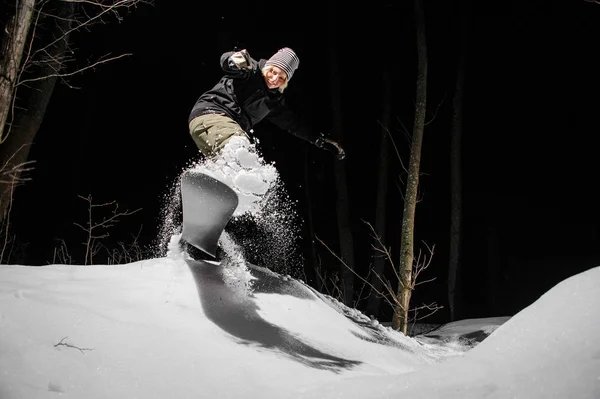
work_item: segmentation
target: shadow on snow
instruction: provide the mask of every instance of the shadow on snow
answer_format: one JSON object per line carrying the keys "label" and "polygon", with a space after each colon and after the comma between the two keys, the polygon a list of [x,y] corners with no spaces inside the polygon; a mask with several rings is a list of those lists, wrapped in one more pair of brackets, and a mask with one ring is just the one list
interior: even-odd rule
{"label": "shadow on snow", "polygon": [[[237,293],[226,285],[222,272],[222,266],[216,266],[212,264],[188,259],[186,261],[195,279],[202,306],[207,317],[224,331],[239,339],[241,344],[253,345],[284,354],[293,360],[314,368],[328,370],[338,373],[344,370],[352,368],[362,362],[340,358],[323,352],[311,346],[281,327],[268,322],[259,315],[258,308],[251,295],[247,296]],[[254,266],[250,268],[252,276],[256,278],[253,282],[253,291],[283,294],[314,301],[314,297],[295,281],[290,281],[266,269]]]}

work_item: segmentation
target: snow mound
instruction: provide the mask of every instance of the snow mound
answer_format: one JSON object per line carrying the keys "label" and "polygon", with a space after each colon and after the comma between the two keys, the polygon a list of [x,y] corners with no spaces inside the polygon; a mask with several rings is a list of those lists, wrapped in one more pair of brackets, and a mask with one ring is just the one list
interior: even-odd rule
{"label": "snow mound", "polygon": [[396,398],[401,397],[422,398],[528,398],[566,398],[591,399],[600,397],[600,343],[597,338],[600,333],[600,269],[596,267],[559,283],[536,301],[500,326],[483,342],[465,354],[415,372],[395,376],[359,377],[351,381],[336,382],[316,389],[303,391],[296,397],[313,399],[318,391],[319,398],[338,398],[340,389],[345,393],[344,398]]}

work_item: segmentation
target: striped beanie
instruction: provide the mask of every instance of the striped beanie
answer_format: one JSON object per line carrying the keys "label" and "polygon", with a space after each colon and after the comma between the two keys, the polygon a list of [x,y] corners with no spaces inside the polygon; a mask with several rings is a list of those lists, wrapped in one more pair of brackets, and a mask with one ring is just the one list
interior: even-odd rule
{"label": "striped beanie", "polygon": [[299,59],[292,49],[286,47],[281,49],[269,59],[267,61],[265,65],[268,66],[270,65],[279,67],[286,73],[288,81],[291,79],[293,74],[299,65]]}

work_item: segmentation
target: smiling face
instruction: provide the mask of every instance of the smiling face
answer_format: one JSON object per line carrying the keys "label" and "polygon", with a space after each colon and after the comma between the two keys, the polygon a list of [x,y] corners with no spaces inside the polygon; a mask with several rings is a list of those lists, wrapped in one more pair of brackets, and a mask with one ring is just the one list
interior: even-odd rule
{"label": "smiling face", "polygon": [[276,66],[271,66],[265,71],[264,76],[265,82],[269,89],[276,89],[280,87],[286,83],[287,79],[287,74],[280,68]]}

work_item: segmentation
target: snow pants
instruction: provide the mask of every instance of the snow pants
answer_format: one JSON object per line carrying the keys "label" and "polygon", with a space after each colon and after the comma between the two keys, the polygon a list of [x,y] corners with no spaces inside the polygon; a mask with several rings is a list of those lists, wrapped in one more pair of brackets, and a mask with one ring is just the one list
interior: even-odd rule
{"label": "snow pants", "polygon": [[203,155],[210,158],[218,154],[230,138],[236,135],[249,137],[243,129],[233,120],[226,115],[218,114],[205,114],[192,119],[189,124],[189,131],[195,143]]}

